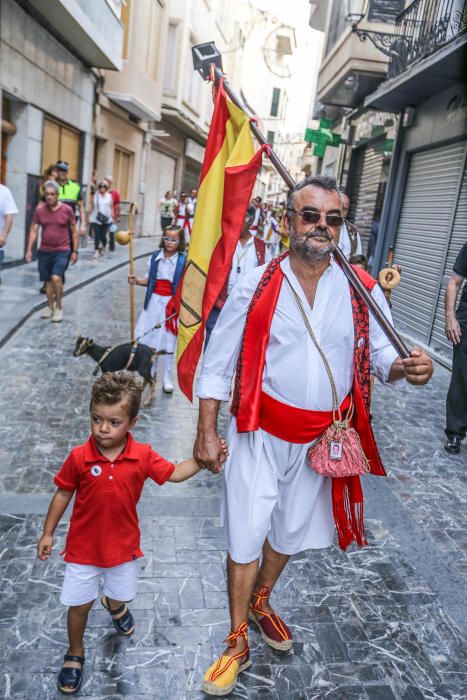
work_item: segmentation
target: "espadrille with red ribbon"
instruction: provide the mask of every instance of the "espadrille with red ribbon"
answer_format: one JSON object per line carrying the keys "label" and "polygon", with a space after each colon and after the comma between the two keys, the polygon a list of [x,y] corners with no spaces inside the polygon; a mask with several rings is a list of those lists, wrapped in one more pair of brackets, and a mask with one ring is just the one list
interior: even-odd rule
{"label": "espadrille with red ribbon", "polygon": [[270,594],[269,586],[262,586],[258,592],[253,592],[252,596],[255,601],[249,605],[249,619],[257,625],[264,641],[270,646],[277,651],[289,651],[292,647],[293,642],[292,635],[288,627],[279,616],[274,613],[270,613],[263,609],[263,602],[268,601]]}
{"label": "espadrille with red ribbon", "polygon": [[232,692],[236,685],[239,673],[250,667],[251,663],[249,655],[248,634],[248,626],[246,621],[235,630],[230,633],[225,640],[229,648],[237,647],[237,639],[242,636],[247,644],[246,649],[232,656],[223,655],[209,667],[203,678],[202,689],[206,694],[218,697],[227,695]]}

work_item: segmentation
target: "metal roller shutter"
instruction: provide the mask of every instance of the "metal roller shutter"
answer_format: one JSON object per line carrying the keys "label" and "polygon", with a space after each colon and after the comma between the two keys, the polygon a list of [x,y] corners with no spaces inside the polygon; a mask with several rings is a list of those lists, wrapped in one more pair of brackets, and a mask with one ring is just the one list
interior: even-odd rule
{"label": "metal roller shutter", "polygon": [[349,219],[357,226],[362,242],[362,249],[365,254],[368,246],[378,192],[383,166],[384,156],[382,150],[378,151],[372,146],[362,147],[353,157],[354,161],[349,173],[347,192],[349,193],[350,205]]}
{"label": "metal roller shutter", "polygon": [[431,337],[433,314],[438,298],[439,277],[444,273],[446,245],[450,234],[449,228],[457,198],[459,180],[464,154],[464,142],[412,154],[401,210],[395,244],[394,261],[402,267],[401,285],[395,289],[393,295],[393,316],[399,328],[415,339],[428,345]]}
{"label": "metal roller shutter", "polygon": [[444,306],[446,285],[453,271],[453,266],[458,254],[463,246],[467,241],[467,170],[464,166],[463,178],[458,201],[450,240],[448,248],[442,284],[439,295],[434,320],[430,345],[436,351],[451,359],[452,345],[447,339],[444,332],[445,324],[445,308]]}

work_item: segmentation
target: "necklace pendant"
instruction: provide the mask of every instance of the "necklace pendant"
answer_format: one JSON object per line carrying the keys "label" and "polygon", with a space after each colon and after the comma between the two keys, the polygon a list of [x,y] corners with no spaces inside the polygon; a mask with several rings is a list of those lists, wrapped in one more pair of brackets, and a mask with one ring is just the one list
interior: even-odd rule
{"label": "necklace pendant", "polygon": [[241,270],[241,268],[239,264],[237,267],[236,273],[237,271],[237,274],[240,274]]}

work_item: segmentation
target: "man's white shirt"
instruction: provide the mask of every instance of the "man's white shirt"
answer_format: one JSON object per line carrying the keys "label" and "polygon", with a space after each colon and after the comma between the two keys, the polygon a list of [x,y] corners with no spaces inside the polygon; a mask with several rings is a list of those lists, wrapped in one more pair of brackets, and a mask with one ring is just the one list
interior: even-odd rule
{"label": "man's white shirt", "polygon": [[[328,411],[332,409],[331,385],[322,360],[307,330],[288,283],[284,277],[272,322],[270,336],[265,359],[262,387],[267,394],[285,403],[302,409]],[[292,270],[288,257],[281,262],[282,270],[299,296],[317,339],[330,365],[336,386],[340,403],[351,390],[353,380],[354,330],[349,283],[334,259],[319,280],[313,307],[310,307],[302,289]],[[230,397],[232,382],[241,345],[246,316],[251,299],[266,266],[260,266],[238,281],[230,294],[213,331],[203,362],[197,386],[197,397],[227,401]],[[383,382],[387,382],[391,366],[398,354],[370,312],[369,329],[370,339],[371,371]],[[370,293],[392,323],[391,314],[382,290],[376,285]]]}
{"label": "man's white shirt", "polygon": [[[161,250],[156,259],[158,260],[157,279],[172,282],[174,277],[176,265],[179,255],[178,251],[175,255],[169,257],[165,257],[163,251]],[[147,264],[147,272],[144,278],[148,279],[151,265],[151,258],[149,258]]]}
{"label": "man's white shirt", "polygon": [[[19,213],[14,199],[8,187],[4,185],[0,184],[0,235],[2,233],[5,221],[5,217],[8,215],[13,215]],[[0,246],[0,250],[4,247]]]}
{"label": "man's white shirt", "polygon": [[[349,259],[351,255],[351,241],[347,227],[344,221],[341,227],[338,245],[341,250],[347,259]],[[360,235],[357,231],[357,246],[354,255],[362,255],[362,247]]]}

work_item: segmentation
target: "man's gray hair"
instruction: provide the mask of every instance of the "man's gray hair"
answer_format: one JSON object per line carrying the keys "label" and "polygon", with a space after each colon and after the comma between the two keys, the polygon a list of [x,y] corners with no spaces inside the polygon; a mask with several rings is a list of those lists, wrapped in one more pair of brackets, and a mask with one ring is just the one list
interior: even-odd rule
{"label": "man's gray hair", "polygon": [[49,180],[44,183],[43,187],[44,191],[44,193],[47,188],[52,188],[55,190],[56,194],[59,194],[60,188],[58,184],[55,180]]}
{"label": "man's gray hair", "polygon": [[308,186],[314,186],[329,191],[336,191],[340,198],[342,199],[340,190],[335,179],[327,176],[310,176],[296,184],[295,188],[289,193],[286,206],[288,208],[293,208],[296,192]]}

